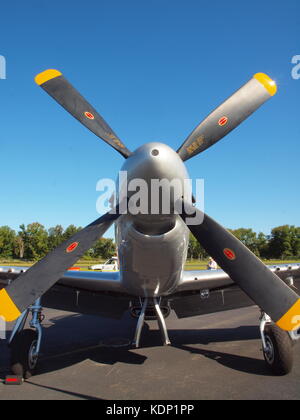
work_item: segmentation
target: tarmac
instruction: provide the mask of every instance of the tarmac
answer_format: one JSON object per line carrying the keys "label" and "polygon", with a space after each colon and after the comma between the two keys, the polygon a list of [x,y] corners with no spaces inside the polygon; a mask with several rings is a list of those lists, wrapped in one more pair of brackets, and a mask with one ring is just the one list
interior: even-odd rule
{"label": "tarmac", "polygon": [[147,321],[142,332],[141,348],[137,349],[131,347],[130,343],[134,335],[136,320],[126,313],[121,321],[46,309],[45,314],[43,343],[37,374],[22,385],[7,386],[1,382],[9,372],[9,350],[6,340],[0,340],[0,400],[168,400],[300,400],[300,339],[294,347],[294,367],[292,372],[285,376],[278,377],[271,374],[266,367],[263,357],[258,325],[259,312],[257,306],[242,309],[178,320],[173,312],[166,320],[172,345],[162,347],[160,334],[156,321]]}

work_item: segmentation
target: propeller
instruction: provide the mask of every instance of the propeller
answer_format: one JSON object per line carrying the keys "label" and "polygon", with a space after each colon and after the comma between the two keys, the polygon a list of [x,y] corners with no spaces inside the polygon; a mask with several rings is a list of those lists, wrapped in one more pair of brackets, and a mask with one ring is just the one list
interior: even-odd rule
{"label": "propeller", "polygon": [[188,225],[189,229],[208,254],[213,257],[218,264],[260,308],[272,318],[281,329],[289,331],[299,327],[300,315],[300,297],[277,276],[273,273],[243,244],[229,232],[211,218],[188,203],[184,203],[181,216],[186,223],[186,218],[191,218],[191,214],[203,219],[203,223],[196,225]]}
{"label": "propeller", "polygon": [[[184,221],[194,212],[198,217],[203,217],[203,224],[187,225],[199,242],[221,267],[245,292],[254,302],[274,320],[279,327],[285,330],[293,330],[300,324],[300,297],[274,274],[234,236],[212,219],[189,204],[185,203],[184,210],[180,214]],[[0,292],[0,313],[8,322],[16,319],[23,311],[57,282],[68,268],[76,262],[110,226],[119,216],[118,206],[117,211],[107,213],[92,223],[59,246]],[[179,149],[178,152],[183,162],[208,148],[232,130],[267,100],[277,92],[276,83],[263,73],[257,73],[254,77],[205,119],[191,134]],[[85,126],[115,149],[126,158],[132,155],[94,108],[87,102],[57,70],[47,70],[36,76],[35,81],[61,105]]]}
{"label": "propeller", "polygon": [[35,78],[36,83],[40,86],[72,115],[97,136],[109,144],[123,156],[126,158],[132,154],[125,146],[105,121],[97,112],[79,93],[64,77],[60,71],[49,69],[37,75]]}
{"label": "propeller", "polygon": [[5,288],[0,291],[0,316],[3,316],[7,322],[15,320],[25,309],[36,301],[40,297],[60,279],[66,270],[70,267],[96,242],[119,216],[118,206],[114,212],[109,212],[99,218],[64,242],[25,272],[18,276],[16,280]]}
{"label": "propeller", "polygon": [[265,102],[275,94],[277,90],[276,83],[270,77],[263,73],[256,73],[253,78],[237,91],[198,125],[181,146],[177,152],[184,161],[202,152],[217,142],[235,128],[256,110]]}

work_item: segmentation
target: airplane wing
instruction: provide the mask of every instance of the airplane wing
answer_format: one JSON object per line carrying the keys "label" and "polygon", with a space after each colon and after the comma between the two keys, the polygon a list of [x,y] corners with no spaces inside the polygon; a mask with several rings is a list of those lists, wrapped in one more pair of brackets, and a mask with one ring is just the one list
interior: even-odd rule
{"label": "airplane wing", "polygon": [[[63,277],[56,283],[63,286],[79,289],[88,290],[95,292],[102,291],[112,291],[110,292],[118,291],[118,292],[122,291],[119,272],[110,272],[76,271],[71,270],[66,272]],[[3,266],[0,266],[0,286],[7,285],[9,281],[13,281],[22,273],[27,271],[30,267]]]}
{"label": "airplane wing", "polygon": [[[120,319],[130,306],[130,301],[135,300],[136,296],[130,296],[122,286],[119,272],[67,271],[59,281],[47,292],[42,296],[42,306],[50,308],[85,314],[98,315],[111,318]],[[162,305],[166,304],[175,311],[178,318],[182,318],[250,306],[255,303],[237,286],[223,270],[200,270],[198,271],[184,271],[180,282],[172,294],[162,298]],[[274,272],[283,280],[292,287],[300,290],[300,264],[284,264],[273,266],[268,266],[270,270]],[[1,266],[0,271],[0,289],[16,279],[22,272],[26,271],[29,267],[13,267]]]}
{"label": "airplane wing", "polygon": [[[47,292],[42,297],[42,306],[48,308],[56,309],[85,314],[105,316],[111,318],[120,319],[129,306],[129,303],[132,297],[128,295],[121,285],[119,272],[108,272],[76,271],[71,270],[64,273],[63,277]],[[7,286],[11,282],[12,282],[22,273],[28,270],[29,267],[0,266],[0,289]]]}
{"label": "airplane wing", "polygon": [[[188,317],[244,307],[254,305],[254,303],[226,273],[222,270],[200,270],[198,271],[184,271],[180,282],[170,300],[170,306],[175,311],[178,318]],[[268,266],[268,268],[295,290],[300,289],[300,264],[282,264],[278,265]]]}

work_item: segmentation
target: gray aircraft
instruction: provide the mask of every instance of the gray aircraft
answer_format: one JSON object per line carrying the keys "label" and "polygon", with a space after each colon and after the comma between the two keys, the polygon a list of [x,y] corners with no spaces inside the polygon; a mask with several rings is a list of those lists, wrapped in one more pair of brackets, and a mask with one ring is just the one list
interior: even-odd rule
{"label": "gray aircraft", "polygon": [[[297,332],[300,326],[300,300],[294,288],[300,277],[300,264],[273,266],[266,266],[236,238],[211,218],[195,207],[192,193],[172,186],[174,179],[182,188],[189,177],[184,162],[207,149],[226,135],[276,93],[277,88],[275,82],[263,73],[258,73],[199,124],[176,152],[167,145],[155,142],[143,145],[133,152],[129,151],[94,108],[78,93],[58,70],[47,70],[36,76],[36,83],[85,126],[115,149],[126,159],[121,172],[126,173],[128,182],[141,179],[148,188],[146,195],[146,211],[132,211],[134,192],[126,189],[125,199],[117,190],[115,204],[112,209],[59,246],[31,268],[1,267],[0,315],[7,321],[17,320],[10,339],[13,373],[28,378],[36,369],[42,337],[42,307],[47,307],[87,314],[96,314],[107,317],[120,318],[128,310],[138,319],[133,344],[138,348],[144,321],[150,317],[157,319],[164,344],[170,344],[165,320],[172,309],[181,318],[248,306],[255,304],[261,309],[260,328],[264,357],[269,368],[278,375],[286,374],[291,370],[293,361],[292,345],[298,337]],[[120,270],[116,272],[97,272],[67,271],[109,228],[114,222]],[[221,268],[216,270],[184,271],[190,231]],[[168,181],[171,186],[168,196],[161,194],[161,200],[169,205],[169,212],[163,211],[162,205],[153,199],[152,180]],[[30,329],[25,329],[25,322],[31,314]]]}

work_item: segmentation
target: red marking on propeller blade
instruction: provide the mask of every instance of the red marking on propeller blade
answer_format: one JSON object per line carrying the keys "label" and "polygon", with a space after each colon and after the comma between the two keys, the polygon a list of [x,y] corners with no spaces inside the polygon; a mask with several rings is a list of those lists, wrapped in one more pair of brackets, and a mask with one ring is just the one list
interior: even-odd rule
{"label": "red marking on propeller blade", "polygon": [[225,126],[227,124],[228,120],[229,119],[225,116],[221,117],[223,118],[220,118],[218,122],[219,126]]}
{"label": "red marking on propeller blade", "polygon": [[79,244],[78,242],[75,242],[73,243],[69,246],[68,247],[66,250],[67,253],[71,253],[72,252],[77,248]]}
{"label": "red marking on propeller blade", "polygon": [[94,120],[95,118],[93,114],[89,112],[86,112],[84,113],[87,118],[91,120]]}
{"label": "red marking on propeller blade", "polygon": [[228,258],[230,260],[234,260],[236,259],[236,255],[235,255],[234,251],[228,248],[225,248],[223,251],[223,252],[227,259]]}

